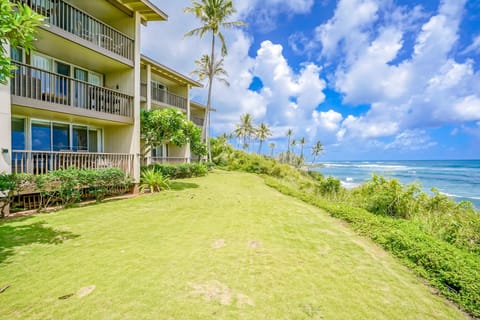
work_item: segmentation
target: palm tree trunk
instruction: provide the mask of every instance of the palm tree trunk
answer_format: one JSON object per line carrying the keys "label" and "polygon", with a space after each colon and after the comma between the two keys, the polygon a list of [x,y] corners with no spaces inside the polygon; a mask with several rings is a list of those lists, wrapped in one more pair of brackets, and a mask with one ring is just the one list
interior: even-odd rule
{"label": "palm tree trunk", "polygon": [[208,161],[211,162],[212,160],[211,154],[210,135],[210,131],[211,119],[210,115],[211,111],[211,96],[212,92],[213,76],[214,76],[212,72],[213,68],[214,58],[215,38],[215,34],[213,32],[212,34],[211,53],[210,66],[209,75],[208,94],[207,103],[206,116],[207,120],[206,122],[207,124],[205,130],[205,139],[207,146],[208,157]]}
{"label": "palm tree trunk", "polygon": [[258,154],[261,154],[261,152],[263,140],[260,140],[259,145],[259,149]]}

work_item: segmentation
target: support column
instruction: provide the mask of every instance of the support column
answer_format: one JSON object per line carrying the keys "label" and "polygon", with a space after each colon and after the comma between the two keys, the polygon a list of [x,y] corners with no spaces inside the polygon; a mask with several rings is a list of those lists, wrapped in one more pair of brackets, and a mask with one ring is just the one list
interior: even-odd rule
{"label": "support column", "polygon": [[130,152],[135,155],[134,160],[134,180],[136,184],[140,182],[141,153],[140,146],[141,142],[140,125],[140,113],[141,103],[140,99],[141,75],[141,63],[140,65],[141,57],[140,49],[141,39],[141,18],[139,12],[134,12],[135,24],[134,68],[134,123],[133,134]]}
{"label": "support column", "polygon": [[[192,120],[191,117],[190,95],[190,85],[187,84],[187,118],[190,122]],[[185,158],[187,159],[187,163],[190,163],[191,161],[191,154],[190,143],[187,143],[185,153]]]}
{"label": "support column", "polygon": [[[147,82],[146,91],[147,89],[146,96],[146,110],[149,111],[151,110],[151,96],[152,98],[151,91],[151,65],[149,64],[147,64]],[[150,149],[145,156],[146,156],[147,160],[147,165],[150,165],[152,162],[152,150]]]}
{"label": "support column", "polygon": [[[5,85],[0,85],[0,173],[11,173],[11,158],[12,154],[11,143],[11,100],[10,85],[10,81]],[[4,47],[7,53],[11,52],[10,51],[10,47],[7,43]]]}

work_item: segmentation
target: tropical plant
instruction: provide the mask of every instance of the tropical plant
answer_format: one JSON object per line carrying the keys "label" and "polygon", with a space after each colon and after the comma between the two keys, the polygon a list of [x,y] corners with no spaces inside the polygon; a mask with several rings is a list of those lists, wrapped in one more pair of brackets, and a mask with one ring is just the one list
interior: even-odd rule
{"label": "tropical plant", "polygon": [[272,142],[270,144],[269,142],[269,147],[271,150],[271,156],[273,159],[274,153],[274,149],[276,148],[276,144]]}
{"label": "tropical plant", "polygon": [[144,193],[147,189],[151,192],[159,192],[165,189],[170,189],[170,181],[168,177],[169,176],[165,176],[160,172],[154,169],[147,169],[142,172],[140,181],[139,190]]}
{"label": "tropical plant", "polygon": [[12,75],[11,71],[16,69],[11,63],[10,52],[7,51],[8,45],[12,48],[17,49],[21,48],[28,53],[33,47],[32,43],[35,40],[36,30],[42,23],[45,18],[35,12],[26,4],[22,4],[18,1],[0,0],[0,84],[6,84],[8,80]]}
{"label": "tropical plant", "polygon": [[290,158],[290,153],[291,139],[293,135],[293,129],[289,128],[286,133],[287,139],[288,139],[287,144],[287,148],[286,161],[289,162]]}
{"label": "tropical plant", "polygon": [[295,139],[293,139],[293,141],[292,139],[290,143],[291,147],[291,153],[294,155],[296,155],[295,150],[295,148],[297,144],[297,140]]}
{"label": "tropical plant", "polygon": [[240,122],[236,125],[236,129],[234,131],[235,136],[243,141],[242,147],[245,151],[248,148],[251,137],[254,136],[255,132],[255,127],[254,129],[253,123],[254,119],[253,118],[249,113],[246,113],[240,116]]}
{"label": "tropical plant", "polygon": [[163,144],[170,143],[180,147],[190,143],[191,151],[200,156],[206,154],[206,148],[201,139],[201,130],[192,122],[188,120],[182,112],[173,108],[162,109],[149,111],[142,110],[141,117],[141,133],[144,140],[144,155],[152,148]]}
{"label": "tropical plant", "polygon": [[322,143],[319,141],[317,141],[315,145],[312,148],[312,153],[313,159],[312,163],[314,163],[316,158],[319,154],[323,153],[324,149]]}
{"label": "tropical plant", "polygon": [[273,135],[269,127],[265,122],[261,122],[259,126],[256,129],[256,137],[259,141],[259,146],[258,153],[261,154],[263,142]]}
{"label": "tropical plant", "polygon": [[303,150],[304,150],[304,146],[306,142],[306,141],[305,137],[301,137],[303,138],[300,138],[299,142],[301,146],[301,151],[300,156],[303,160],[304,159]]}
{"label": "tropical plant", "polygon": [[[229,29],[240,26],[243,26],[245,23],[241,21],[228,21],[226,20],[236,12],[232,0],[202,0],[198,1],[192,0],[192,7],[186,7],[183,12],[195,14],[193,15],[199,19],[203,26],[194,29],[186,33],[185,36],[198,36],[201,38],[206,34],[211,33],[211,51],[209,60],[210,64],[210,68],[207,69],[214,71],[215,53],[215,43],[218,36],[221,43],[221,50],[222,56],[227,56],[227,46],[223,35],[220,29]],[[213,80],[214,75],[213,72],[208,72],[208,93],[206,111],[206,121],[208,127],[210,123],[211,100]],[[205,140],[207,144],[208,160],[211,161],[211,151],[209,135],[209,127],[205,129]]]}

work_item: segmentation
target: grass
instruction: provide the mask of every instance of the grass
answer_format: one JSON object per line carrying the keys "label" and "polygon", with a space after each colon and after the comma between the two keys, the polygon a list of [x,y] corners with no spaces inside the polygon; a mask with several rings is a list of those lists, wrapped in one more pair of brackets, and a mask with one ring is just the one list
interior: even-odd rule
{"label": "grass", "polygon": [[[304,319],[463,319],[467,317],[424,284],[409,270],[370,241],[358,236],[346,226],[321,210],[268,188],[261,178],[253,175],[229,172],[217,172],[206,177],[175,182],[171,190],[156,194],[10,221],[0,224],[0,288],[10,285],[0,296],[0,314],[7,319]],[[77,296],[78,289],[95,285],[95,290],[83,298]]]}

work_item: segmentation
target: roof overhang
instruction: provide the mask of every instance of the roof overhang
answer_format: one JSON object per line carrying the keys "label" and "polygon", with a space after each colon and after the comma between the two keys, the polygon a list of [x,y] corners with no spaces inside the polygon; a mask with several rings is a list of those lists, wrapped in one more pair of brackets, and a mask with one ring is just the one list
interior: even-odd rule
{"label": "roof overhang", "polygon": [[141,55],[141,63],[147,65],[151,65],[152,71],[161,75],[175,82],[180,83],[194,87],[198,87],[200,88],[204,86],[197,81],[194,80],[168,67],[144,55]]}
{"label": "roof overhang", "polygon": [[107,0],[110,2],[115,5],[115,4],[120,5],[126,8],[132,12],[139,12],[141,16],[143,25],[150,21],[163,21],[168,20],[168,15],[148,0]]}

